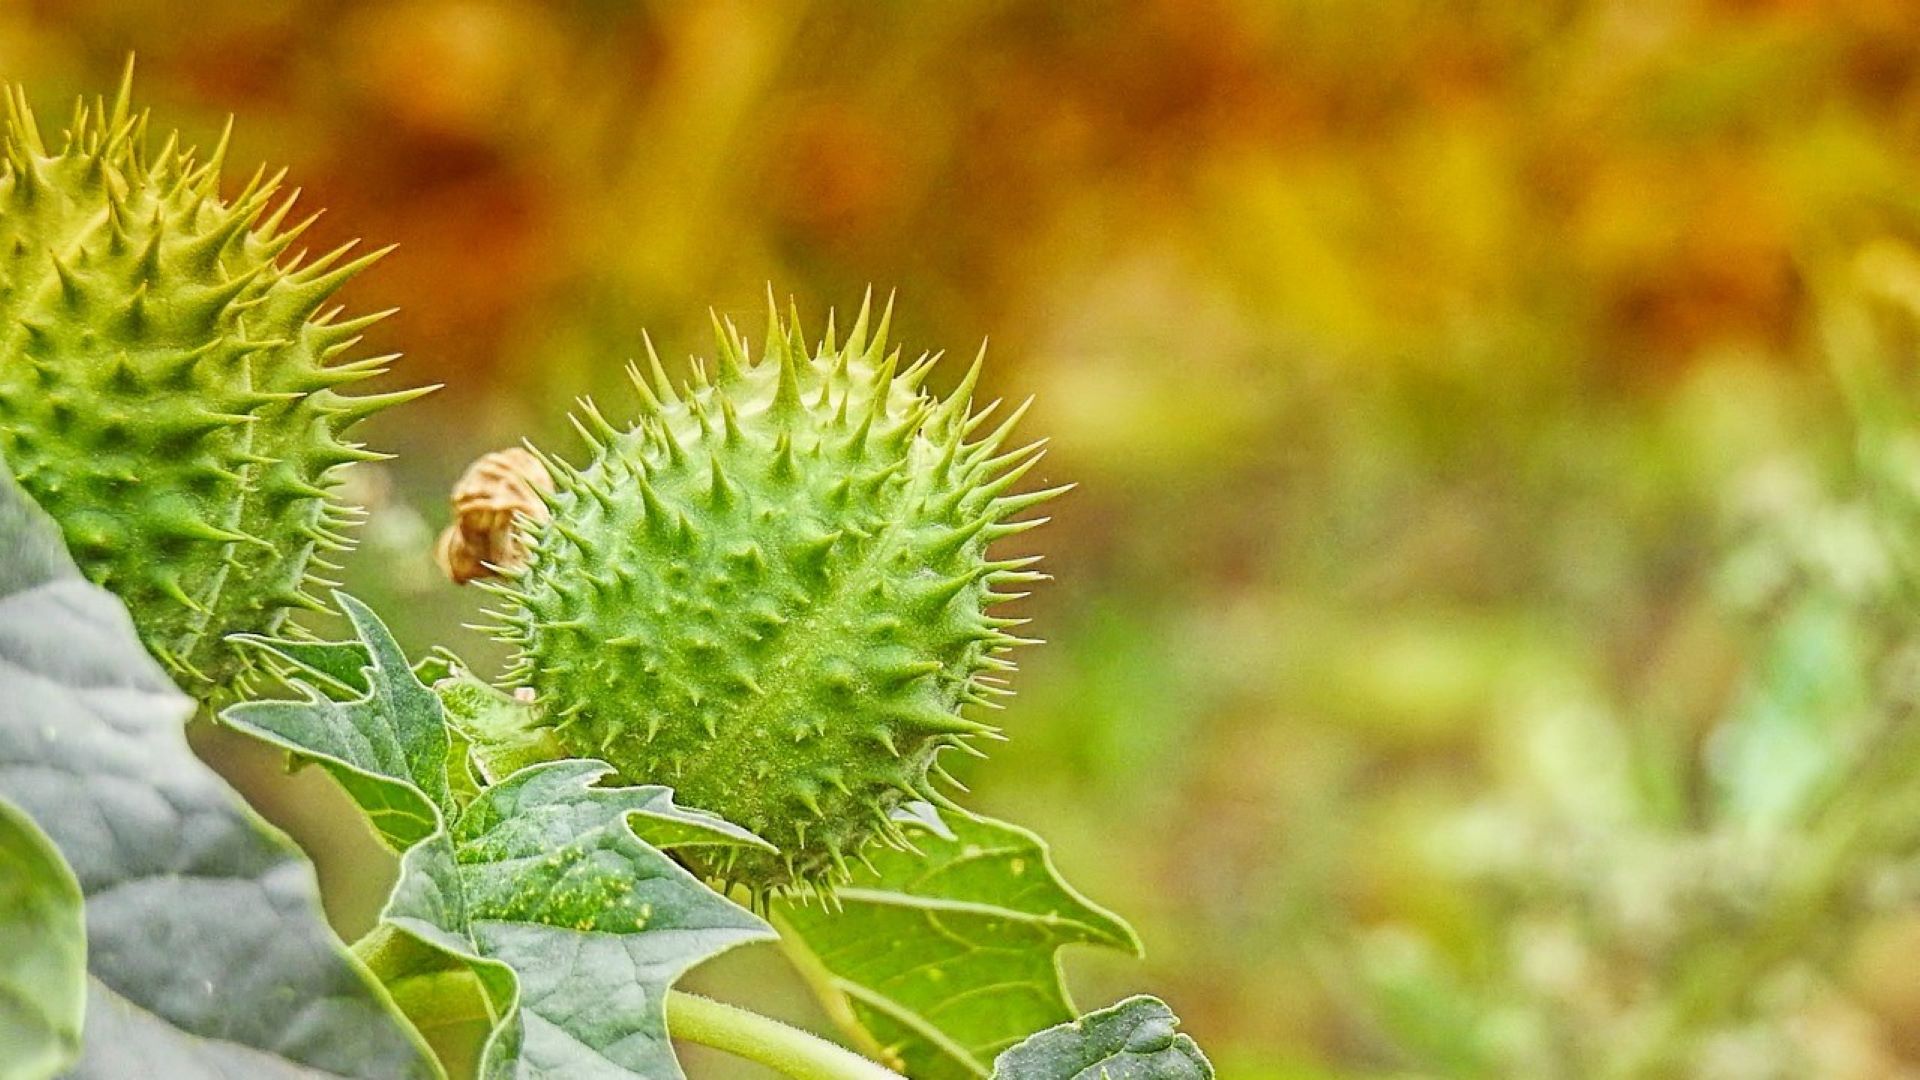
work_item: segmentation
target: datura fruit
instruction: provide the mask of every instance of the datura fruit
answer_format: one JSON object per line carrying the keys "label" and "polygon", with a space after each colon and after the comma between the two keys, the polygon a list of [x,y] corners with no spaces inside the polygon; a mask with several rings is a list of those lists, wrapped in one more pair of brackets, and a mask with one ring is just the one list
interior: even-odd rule
{"label": "datura fruit", "polygon": [[347,359],[363,329],[386,313],[346,320],[327,302],[341,285],[384,252],[349,260],[350,245],[303,265],[301,253],[283,258],[312,220],[289,223],[297,192],[278,197],[281,177],[258,172],[229,202],[219,192],[226,136],[203,163],[172,135],[151,151],[147,116],[129,108],[129,77],[113,102],[80,103],[60,138],[45,138],[20,89],[7,86],[0,161],[0,455],[29,494],[58,521],[73,554],[90,579],[120,594],[145,642],[184,687],[204,697],[236,677],[240,662],[223,640],[233,632],[271,633],[293,608],[318,606],[307,590],[319,551],[342,549],[356,514],[334,498],[341,467],[377,456],[347,438],[348,429],[368,415],[424,391],[348,397],[340,389],[381,372],[390,357]]}
{"label": "datura fruit", "polygon": [[508,683],[531,690],[556,741],[577,756],[607,759],[630,781],[671,784],[680,799],[750,828],[779,848],[778,857],[734,847],[700,870],[755,891],[829,891],[870,842],[903,842],[894,814],[909,800],[938,799],[939,753],[999,734],[962,711],[1003,694],[1017,620],[989,615],[991,606],[1023,594],[1005,590],[1040,579],[1031,558],[992,559],[990,543],[1040,523],[1009,519],[1065,489],[1011,493],[1042,455],[1040,443],[1002,452],[1023,407],[988,431],[993,407],[971,411],[979,361],[944,400],[920,389],[937,356],[901,368],[899,351],[887,351],[887,315],[871,331],[865,306],[842,344],[830,321],[823,341],[810,349],[794,322],[771,312],[764,353],[755,363],[737,331],[716,323],[719,354],[711,376],[697,363],[692,381],[676,392],[650,349],[651,373],[629,370],[644,407],[634,425],[616,428],[588,401],[574,421],[592,449],[584,466],[542,457],[555,488],[540,492],[548,513],[523,516],[525,565],[488,585],[501,595],[498,630],[519,652]]}

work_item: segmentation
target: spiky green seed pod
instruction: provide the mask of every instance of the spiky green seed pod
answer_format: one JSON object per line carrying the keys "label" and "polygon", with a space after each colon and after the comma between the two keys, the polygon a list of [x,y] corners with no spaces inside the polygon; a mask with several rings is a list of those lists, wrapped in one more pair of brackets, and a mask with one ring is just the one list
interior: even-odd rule
{"label": "spiky green seed pod", "polygon": [[978,361],[952,396],[938,401],[919,390],[933,357],[899,371],[899,352],[886,352],[886,317],[871,331],[865,306],[843,345],[831,326],[816,351],[771,311],[765,355],[754,363],[737,331],[717,324],[719,356],[712,379],[697,365],[693,382],[676,393],[653,357],[651,378],[630,371],[645,408],[636,424],[620,431],[588,403],[577,423],[593,454],[581,469],[547,458],[556,483],[545,523],[529,523],[527,566],[502,584],[501,634],[519,648],[520,665],[508,680],[532,687],[559,741],[576,754],[608,760],[631,781],[670,784],[682,799],[750,828],[780,848],[781,856],[743,856],[703,870],[760,891],[831,888],[870,842],[901,839],[889,815],[907,799],[935,798],[936,755],[996,730],[962,715],[962,707],[1000,695],[1016,622],[987,614],[1015,586],[1038,579],[1030,559],[994,560],[987,545],[1037,523],[1008,519],[1058,492],[1009,493],[1040,456],[1040,444],[1001,452],[1020,410],[988,432],[988,413],[969,411]]}
{"label": "spiky green seed pod", "polygon": [[345,321],[323,307],[341,285],[382,253],[351,260],[345,247],[300,267],[301,257],[281,258],[313,219],[289,224],[297,192],[276,199],[280,178],[258,173],[230,203],[218,194],[226,137],[203,164],[172,135],[150,153],[147,116],[130,110],[128,78],[113,103],[79,104],[63,137],[49,145],[19,88],[8,86],[0,165],[0,454],[29,493],[60,523],[72,552],[89,577],[125,600],[148,646],[186,688],[205,697],[235,674],[239,664],[222,640],[233,631],[271,632],[293,607],[318,606],[305,589],[316,550],[341,550],[357,512],[333,500],[340,467],[376,456],[345,435],[363,417],[420,391],[347,398],[340,388],[383,371],[388,357],[349,360],[345,354],[379,315]]}

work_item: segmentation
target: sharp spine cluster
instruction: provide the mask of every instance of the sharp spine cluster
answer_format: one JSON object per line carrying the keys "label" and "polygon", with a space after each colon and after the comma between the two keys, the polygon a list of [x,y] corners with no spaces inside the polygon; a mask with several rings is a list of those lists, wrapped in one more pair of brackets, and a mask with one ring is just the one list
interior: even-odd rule
{"label": "sharp spine cluster", "polygon": [[62,140],[51,150],[20,88],[7,86],[0,161],[0,454],[29,493],[60,522],[73,554],[92,579],[120,594],[149,646],[186,688],[206,697],[240,673],[240,662],[222,640],[233,631],[271,632],[292,608],[317,608],[310,569],[330,566],[315,553],[344,551],[360,512],[333,500],[340,467],[381,458],[345,434],[360,419],[432,388],[349,398],[342,388],[385,371],[393,356],[350,357],[364,329],[391,312],[347,319],[327,303],[340,286],[387,252],[351,258],[351,243],[305,263],[304,251],[285,257],[317,215],[293,220],[298,191],[280,194],[282,177],[259,170],[230,202],[219,194],[227,134],[204,162],[171,135],[150,152],[147,115],[130,108],[131,63],[114,102],[78,102]]}
{"label": "sharp spine cluster", "polygon": [[1008,590],[1043,579],[1032,558],[990,559],[987,545],[1045,521],[1009,519],[1067,489],[1013,493],[1044,453],[1044,442],[1003,449],[1025,406],[990,427],[998,403],[972,411],[979,359],[945,400],[921,391],[937,355],[901,367],[901,352],[886,349],[892,304],[874,325],[866,303],[842,344],[829,317],[825,338],[810,350],[793,315],[783,322],[770,298],[765,354],[755,363],[733,325],[715,320],[718,356],[712,376],[696,361],[692,382],[676,390],[648,343],[649,373],[628,369],[643,408],[632,427],[616,428],[588,401],[573,419],[592,456],[582,467],[541,454],[555,481],[544,524],[523,518],[530,563],[505,580],[481,583],[501,596],[495,629],[520,652],[508,682],[533,688],[558,739],[577,755],[609,759],[630,781],[672,784],[681,798],[754,830],[781,849],[779,858],[732,850],[703,871],[755,891],[830,892],[870,842],[905,843],[891,812],[910,799],[936,799],[942,749],[979,753],[972,741],[999,731],[961,714],[965,705],[999,706],[1020,620],[991,616],[991,606],[1026,595]]}

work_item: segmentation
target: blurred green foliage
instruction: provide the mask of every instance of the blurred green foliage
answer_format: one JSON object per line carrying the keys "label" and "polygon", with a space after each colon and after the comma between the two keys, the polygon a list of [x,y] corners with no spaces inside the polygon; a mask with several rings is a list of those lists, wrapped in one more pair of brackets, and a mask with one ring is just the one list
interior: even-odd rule
{"label": "blurred green foliage", "polygon": [[[1897,1077],[1920,1069],[1920,646],[1912,630],[1920,551],[1920,428],[1914,424],[1920,229],[1920,9],[1906,0],[1190,0],[910,3],[588,0],[20,0],[0,8],[0,69],[42,97],[108,86],[126,49],[139,50],[144,97],[206,138],[238,113],[235,161],[283,161],[328,214],[316,243],[360,235],[403,248],[353,290],[357,306],[405,308],[375,332],[410,380],[450,384],[373,435],[402,456],[365,486],[376,512],[350,578],[416,650],[441,640],[483,661],[472,596],[439,582],[426,555],[451,480],[471,457],[530,435],[555,443],[574,395],[612,403],[643,326],[670,356],[701,350],[707,304],[756,323],[767,281],[817,319],[872,284],[900,290],[903,341],[962,352],[992,333],[991,393],[1040,396],[1029,429],[1055,438],[1047,479],[1082,483],[1032,543],[1060,579],[1026,605],[1051,645],[1030,654],[997,759],[967,772],[978,805],[1051,836],[1068,876],[1139,924],[1148,963],[1085,957],[1073,969],[1084,1002],[1155,987],[1231,1077]],[[322,826],[337,809],[325,784],[207,733],[204,747],[317,851],[339,923],[364,928],[379,893],[352,882],[381,865],[370,841]],[[760,984],[771,1010],[818,1022],[773,963],[746,954],[717,964],[716,985]]]}

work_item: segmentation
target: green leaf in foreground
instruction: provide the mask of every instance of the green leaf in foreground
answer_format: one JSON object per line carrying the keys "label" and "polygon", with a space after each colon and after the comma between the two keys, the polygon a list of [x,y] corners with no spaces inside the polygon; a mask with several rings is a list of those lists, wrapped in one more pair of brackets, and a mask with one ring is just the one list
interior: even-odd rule
{"label": "green leaf in foreground", "polygon": [[260,823],[226,784],[191,753],[182,728],[192,708],[142,648],[125,610],[111,595],[83,580],[62,547],[55,527],[0,469],[0,721],[0,793],[40,825],[70,867],[84,894],[89,978],[84,1039],[77,1077],[361,1077],[377,1080],[435,1075],[438,1068],[382,992],[339,946],[322,917],[311,865],[293,845]]}
{"label": "green leaf in foreground", "polygon": [[[270,651],[291,666],[285,678],[305,695],[305,701],[254,701],[228,708],[222,718],[250,732],[278,734],[273,740],[320,762],[368,814],[379,836],[397,851],[403,851],[439,830],[442,813],[454,810],[448,775],[449,740],[438,697],[414,677],[398,645],[370,609],[351,597],[336,593],[337,602],[358,633],[363,654],[352,649],[241,639]],[[337,661],[365,659],[359,674],[351,675]],[[317,687],[305,681],[304,675],[325,672],[330,676]],[[341,690],[357,691],[359,696],[347,697]]]}
{"label": "green leaf in foreground", "polygon": [[1192,1038],[1178,1032],[1178,1020],[1164,1003],[1150,996],[1136,996],[1071,1022],[1043,1031],[1001,1054],[995,1061],[993,1080],[1212,1080],[1213,1069]]}
{"label": "green leaf in foreground", "polygon": [[39,1080],[62,1071],[78,1056],[85,999],[85,935],[79,885],[51,842],[23,812],[0,799],[0,1076],[23,1080]]}
{"label": "green leaf in foreground", "polygon": [[860,869],[836,892],[840,908],[784,903],[775,913],[786,947],[839,1022],[884,1060],[919,1080],[961,1080],[986,1077],[995,1055],[1033,1032],[1074,1018],[1058,964],[1057,951],[1067,944],[1088,943],[1139,952],[1139,941],[1126,923],[1084,899],[1060,878],[1040,837],[1017,827],[949,810],[944,822],[928,807],[911,807],[896,816],[919,852],[882,849],[872,854],[873,869]]}
{"label": "green leaf in foreground", "polygon": [[357,699],[338,701],[290,674],[306,701],[237,704],[222,715],[226,722],[327,766],[388,836],[421,833],[403,850],[400,877],[381,919],[385,933],[397,931],[458,964],[417,964],[422,980],[443,976],[449,966],[462,967],[476,979],[495,1023],[481,1057],[486,1077],[680,1077],[664,1019],[666,992],[687,968],[733,946],[774,936],[763,921],[709,889],[661,852],[694,845],[767,846],[759,838],[710,814],[675,806],[666,787],[596,787],[612,768],[595,761],[565,760],[523,768],[456,809],[448,792],[446,717],[434,694],[420,683],[378,617],[350,597],[338,596],[369,657]]}

